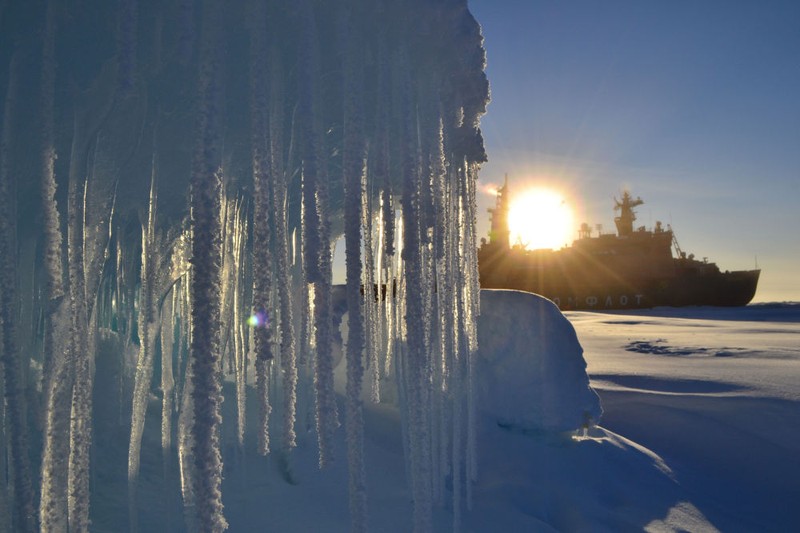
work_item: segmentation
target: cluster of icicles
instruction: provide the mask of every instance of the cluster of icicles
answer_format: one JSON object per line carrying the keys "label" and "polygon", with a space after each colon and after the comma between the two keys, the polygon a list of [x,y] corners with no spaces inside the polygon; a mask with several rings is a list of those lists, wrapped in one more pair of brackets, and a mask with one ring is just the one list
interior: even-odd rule
{"label": "cluster of icicles", "polygon": [[[479,28],[461,0],[451,0],[431,8],[417,2],[346,2],[335,10],[341,88],[336,139],[327,134],[326,111],[331,105],[318,91],[323,79],[319,7],[309,0],[297,2],[296,62],[290,66],[270,35],[268,2],[250,1],[249,127],[252,186],[245,193],[227,173],[222,135],[226,119],[221,102],[227,84],[222,66],[224,47],[218,2],[176,2],[202,22],[197,32],[196,147],[191,173],[190,213],[183,224],[160,227],[159,188],[163,181],[158,123],[153,126],[149,202],[141,212],[141,242],[126,240],[116,208],[115,181],[102,176],[114,167],[109,138],[76,119],[70,157],[66,210],[56,204],[54,97],[54,55],[57,2],[50,0],[45,15],[41,86],[41,207],[43,216],[41,297],[32,304],[19,305],[12,280],[31,265],[15,258],[15,206],[0,201],[5,422],[12,468],[1,473],[0,504],[9,506],[7,527],[22,531],[88,531],[95,357],[112,331],[125,340],[120,358],[135,346],[128,462],[129,528],[136,532],[141,449],[151,388],[159,389],[164,472],[177,457],[187,529],[194,531],[226,530],[221,485],[223,466],[219,435],[223,380],[235,383],[236,433],[241,451],[248,432],[256,432],[258,454],[280,454],[287,476],[291,476],[291,451],[305,434],[317,434],[320,468],[344,455],[349,469],[352,532],[368,530],[368,496],[363,453],[363,401],[380,402],[383,387],[391,387],[400,411],[415,532],[431,531],[434,505],[451,505],[457,532],[463,504],[469,506],[477,465],[473,367],[479,299],[475,241],[475,179],[484,155],[477,123],[488,98]],[[332,281],[332,244],[337,220],[342,222],[345,244],[347,335],[343,342],[347,381],[343,415],[338,412],[334,385],[334,352],[341,315]],[[426,9],[428,28],[416,29],[437,46],[429,57],[395,36],[371,37],[363,22],[375,4],[390,13]],[[42,448],[38,495],[28,451],[30,440],[24,418],[26,369],[41,360]],[[136,2],[122,0],[115,96],[136,90]],[[3,127],[1,199],[9,199],[16,179],[7,163],[14,126],[16,59],[9,66]],[[16,340],[36,316],[42,340],[31,347],[41,354],[30,357]],[[246,395],[257,395],[258,428],[246,428]],[[334,440],[343,417],[347,450],[334,450]],[[343,186],[342,205],[331,205],[333,181]],[[161,383],[152,383],[157,363]],[[300,210],[293,225],[291,205]]]}

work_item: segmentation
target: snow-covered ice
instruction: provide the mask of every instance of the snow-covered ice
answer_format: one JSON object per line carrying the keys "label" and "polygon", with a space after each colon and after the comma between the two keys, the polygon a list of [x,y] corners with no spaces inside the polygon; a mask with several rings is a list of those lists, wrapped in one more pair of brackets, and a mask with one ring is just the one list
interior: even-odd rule
{"label": "snow-covered ice", "polygon": [[[654,309],[629,314],[561,313],[548,301],[527,293],[483,290],[481,297],[478,369],[478,480],[474,487],[474,509],[463,512],[460,531],[789,531],[795,526],[792,503],[800,500],[800,438],[800,305],[754,306],[738,309]],[[349,531],[347,465],[341,458],[320,472],[313,429],[298,431],[298,447],[291,453],[288,470],[280,454],[259,457],[254,436],[248,435],[244,455],[236,451],[235,402],[229,400],[224,406],[223,439],[225,455],[224,504],[231,531]],[[412,529],[412,506],[403,457],[400,414],[388,391],[382,404],[364,403],[368,520],[369,531],[406,532]],[[158,427],[145,430],[143,470],[146,515],[139,524],[148,530],[165,525],[165,502],[158,499],[162,474],[157,467]],[[105,516],[95,520],[95,531],[119,531],[107,523],[125,524],[124,498],[109,506],[111,496],[96,495]],[[447,503],[433,510],[434,531],[452,531],[452,511]],[[587,418],[598,421],[598,396],[603,408],[598,427],[581,428]],[[344,427],[336,431],[336,447],[344,447]],[[180,521],[173,512],[170,530],[179,530]],[[336,375],[344,375],[342,357]],[[233,394],[233,384],[228,384],[225,395]]]}
{"label": "snow-covered ice", "polygon": [[[566,313],[576,328],[584,349],[592,385],[601,397],[604,413],[602,425],[656,452],[671,469],[676,485],[684,492],[684,499],[651,524],[655,528],[697,530],[681,525],[682,521],[703,515],[710,525],[722,531],[789,531],[797,528],[793,502],[800,501],[800,317],[799,304],[763,304],[731,309],[701,308],[643,310],[624,314]],[[693,511],[687,514],[685,502],[691,503]]]}
{"label": "snow-covered ice", "polygon": [[526,431],[567,432],[599,420],[601,411],[598,397],[590,388],[582,352],[574,331],[555,305],[548,300],[517,291],[482,291],[482,315],[479,321],[478,394],[480,409],[502,426]]}

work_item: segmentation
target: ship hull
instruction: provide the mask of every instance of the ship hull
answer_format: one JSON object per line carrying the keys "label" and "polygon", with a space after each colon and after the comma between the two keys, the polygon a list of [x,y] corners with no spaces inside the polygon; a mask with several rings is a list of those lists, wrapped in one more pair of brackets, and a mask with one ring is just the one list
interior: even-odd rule
{"label": "ship hull", "polygon": [[665,305],[676,306],[699,305],[722,306],[745,306],[754,298],[760,273],[760,269],[747,271],[724,272],[705,275],[679,277],[674,280],[668,293],[659,295],[657,299]]}
{"label": "ship hull", "polygon": [[531,253],[519,251],[509,254],[493,254],[482,250],[478,252],[481,287],[520,290],[539,294],[551,300],[562,310],[608,310],[648,308],[662,306],[743,306],[751,301],[756,291],[760,270],[721,272],[711,264],[686,265],[686,260],[670,258],[660,261],[652,261],[646,255],[634,261],[629,256],[624,263],[614,259],[584,257],[567,251]]}

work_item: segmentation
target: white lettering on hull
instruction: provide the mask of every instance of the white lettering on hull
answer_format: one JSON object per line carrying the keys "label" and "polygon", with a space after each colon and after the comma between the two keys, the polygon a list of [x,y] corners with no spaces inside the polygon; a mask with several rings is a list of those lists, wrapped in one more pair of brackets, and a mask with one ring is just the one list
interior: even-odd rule
{"label": "white lettering on hull", "polygon": [[[574,296],[567,297],[567,303],[565,307],[567,309],[588,307],[589,308],[596,308],[602,300],[603,307],[608,308],[628,307],[632,300],[635,300],[635,308],[641,306],[644,295],[640,294],[635,294],[631,296],[623,294],[618,296],[612,295],[606,295],[604,299],[593,295],[586,296],[583,300]],[[560,308],[562,308],[562,299],[559,295],[550,299]]]}

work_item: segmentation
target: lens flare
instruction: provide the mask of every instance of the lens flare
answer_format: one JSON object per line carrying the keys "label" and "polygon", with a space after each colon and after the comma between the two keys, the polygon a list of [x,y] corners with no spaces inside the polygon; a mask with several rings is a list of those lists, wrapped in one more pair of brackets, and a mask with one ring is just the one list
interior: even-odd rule
{"label": "lens flare", "polygon": [[556,249],[568,244],[573,237],[574,221],[572,211],[561,194],[549,189],[535,188],[526,191],[516,196],[509,209],[508,220],[512,245],[520,245],[528,249]]}
{"label": "lens flare", "polygon": [[267,328],[268,326],[268,316],[265,310],[259,310],[250,316],[247,320],[248,325],[254,328],[262,327]]}

